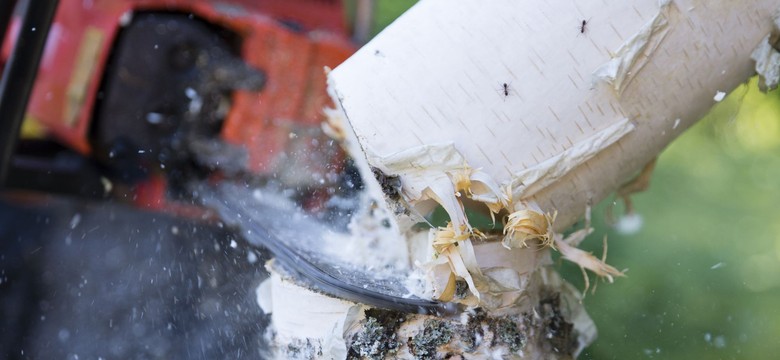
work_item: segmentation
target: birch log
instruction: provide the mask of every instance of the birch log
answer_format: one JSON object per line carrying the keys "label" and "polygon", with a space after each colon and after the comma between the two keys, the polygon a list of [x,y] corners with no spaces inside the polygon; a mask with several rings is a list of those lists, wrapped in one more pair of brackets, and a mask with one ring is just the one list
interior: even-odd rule
{"label": "birch log", "polygon": [[[399,199],[387,197],[388,211],[395,213],[392,225],[398,236],[387,240],[408,251],[409,271],[420,278],[421,287],[409,290],[418,295],[467,304],[472,310],[458,319],[435,319],[421,315],[406,315],[389,320],[354,304],[329,328],[344,345],[339,352],[320,352],[320,357],[417,357],[452,355],[468,358],[566,358],[576,354],[596,336],[573,291],[550,270],[548,246],[602,277],[617,276],[621,273],[575,247],[591,231],[586,227],[565,240],[558,234],[584,215],[587,206],[601,200],[634,176],[672,140],[701,117],[720,98],[756,72],[751,53],[772,30],[777,1],[636,0],[628,1],[422,0],[329,75],[330,88],[338,107],[331,128],[339,128],[364,174],[371,178],[372,169],[400,181]],[[468,207],[506,219],[503,232],[495,235],[472,226],[466,213]],[[418,231],[410,226],[436,206],[442,206],[451,218],[448,228]],[[383,347],[366,343],[366,332],[379,328],[387,333]],[[512,327],[524,344],[472,338],[499,338]],[[380,184],[369,181],[367,190],[375,199],[383,197]],[[513,319],[503,330],[496,330],[495,319]],[[551,331],[551,318],[559,317],[558,332]],[[467,325],[485,321],[480,332]],[[437,330],[439,337],[432,340],[424,337]],[[274,322],[284,324],[286,319],[274,317]],[[563,327],[571,333],[560,339]]]}

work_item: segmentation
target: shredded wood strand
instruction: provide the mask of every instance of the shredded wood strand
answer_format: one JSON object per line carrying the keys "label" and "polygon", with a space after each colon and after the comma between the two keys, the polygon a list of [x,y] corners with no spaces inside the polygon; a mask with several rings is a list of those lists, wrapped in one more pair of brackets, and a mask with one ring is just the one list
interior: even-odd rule
{"label": "shredded wood strand", "polygon": [[541,243],[542,247],[550,247],[555,248],[553,240],[552,227],[556,214],[546,214],[528,209],[524,209],[512,213],[508,216],[504,231],[505,236],[502,243],[507,249],[527,247],[530,240],[537,240]]}
{"label": "shredded wood strand", "polygon": [[614,277],[625,277],[624,273],[607,264],[590,253],[569,245],[569,243],[559,238],[555,238],[555,242],[563,258],[573,262],[581,267],[589,270],[598,276],[604,278],[611,283],[614,281]]}

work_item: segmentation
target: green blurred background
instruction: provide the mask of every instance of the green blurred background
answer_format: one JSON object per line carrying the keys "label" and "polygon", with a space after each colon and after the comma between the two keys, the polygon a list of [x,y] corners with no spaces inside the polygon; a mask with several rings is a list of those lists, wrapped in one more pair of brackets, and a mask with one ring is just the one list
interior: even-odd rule
{"label": "green blurred background", "polygon": [[[605,233],[609,238],[609,263],[621,269],[628,268],[628,276],[610,285],[601,284],[595,294],[588,294],[585,300],[586,307],[599,328],[599,338],[581,358],[592,359],[654,358],[665,359],[767,359],[780,357],[780,180],[780,92],[761,94],[754,79],[733,92],[704,118],[675,141],[661,155],[649,190],[633,197],[635,208],[643,220],[642,228],[634,234],[622,234],[606,224],[604,214],[612,199],[599,204],[594,213],[596,231],[582,247],[601,254],[600,240]],[[577,267],[563,263],[562,267],[567,279],[582,289],[581,275]]]}
{"label": "green blurred background", "polygon": [[[600,255],[602,237],[606,234],[609,239],[609,263],[620,269],[628,269],[628,277],[619,279],[612,285],[600,283],[595,293],[588,293],[583,302],[599,329],[599,339],[579,357],[585,359],[761,359],[780,358],[780,92],[761,94],[754,79],[733,92],[661,154],[648,191],[632,197],[635,209],[644,223],[634,234],[621,233],[607,223],[605,213],[614,200],[609,198],[593,210],[595,231],[581,247]],[[374,33],[378,32],[415,2],[408,0],[377,0]],[[560,268],[569,281],[583,290],[582,274],[576,266],[562,261]],[[622,203],[614,206],[615,215],[622,214]]]}

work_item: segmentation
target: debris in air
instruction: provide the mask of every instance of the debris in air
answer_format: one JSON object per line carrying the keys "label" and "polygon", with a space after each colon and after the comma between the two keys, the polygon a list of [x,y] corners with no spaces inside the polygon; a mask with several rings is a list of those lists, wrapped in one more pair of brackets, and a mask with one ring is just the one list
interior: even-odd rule
{"label": "debris in air", "polygon": [[76,213],[72,218],[69,224],[70,225],[70,229],[74,229],[77,227],[81,220],[81,215],[78,213]]}
{"label": "debris in air", "polygon": [[625,215],[620,218],[615,226],[616,231],[621,234],[626,235],[630,235],[638,233],[641,229],[643,224],[643,219],[639,214],[635,213],[631,213]]}
{"label": "debris in air", "polygon": [[714,336],[710,333],[706,333],[704,336],[704,340],[709,344],[714,346],[717,348],[721,349],[726,347],[726,338],[722,335]]}
{"label": "debris in air", "polygon": [[716,94],[713,99],[717,102],[718,102],[722,101],[725,97],[726,93],[725,92],[717,91]]}

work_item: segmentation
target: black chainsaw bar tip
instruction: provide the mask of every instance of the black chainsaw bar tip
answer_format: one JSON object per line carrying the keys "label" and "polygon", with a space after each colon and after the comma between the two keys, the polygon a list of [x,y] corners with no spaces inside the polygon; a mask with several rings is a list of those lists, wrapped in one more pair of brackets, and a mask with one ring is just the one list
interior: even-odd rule
{"label": "black chainsaw bar tip", "polygon": [[327,228],[325,224],[320,223],[296,209],[258,201],[252,195],[255,190],[233,185],[222,184],[216,189],[201,189],[198,193],[205,206],[214,209],[226,224],[235,228],[249,244],[266,248],[273,254],[287,277],[295,279],[298,283],[331,296],[380,308],[410,313],[429,314],[441,316],[459,313],[461,309],[457,304],[419,298],[409,294],[402,284],[402,278],[392,279],[377,279],[371,271],[361,271],[360,267],[337,263],[332,259],[324,259],[318,251],[306,246],[322,238]]}

